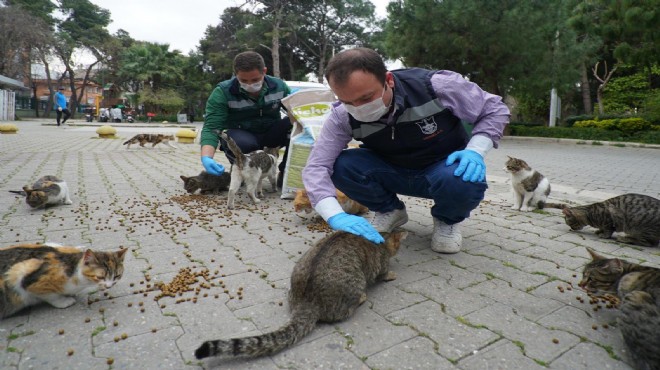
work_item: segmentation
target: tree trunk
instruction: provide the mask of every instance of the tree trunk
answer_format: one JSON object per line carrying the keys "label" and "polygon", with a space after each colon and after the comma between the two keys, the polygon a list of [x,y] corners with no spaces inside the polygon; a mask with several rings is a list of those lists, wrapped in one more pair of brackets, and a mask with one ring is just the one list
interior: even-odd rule
{"label": "tree trunk", "polygon": [[279,30],[281,22],[283,4],[281,2],[275,11],[274,17],[274,21],[272,31],[272,40],[271,53],[273,61],[273,68],[272,75],[279,78],[281,75],[280,69],[279,52],[280,34]]}
{"label": "tree trunk", "polygon": [[581,91],[583,103],[584,112],[587,114],[593,114],[593,107],[591,97],[590,87],[589,82],[587,68],[584,62],[582,65],[581,78]]}
{"label": "tree trunk", "polygon": [[67,71],[69,75],[69,80],[71,95],[70,101],[69,108],[71,114],[71,118],[75,118],[75,114],[77,109],[78,103],[78,98],[77,91],[75,85],[75,77],[73,69],[67,65]]}
{"label": "tree trunk", "polygon": [[598,87],[597,92],[597,99],[599,111],[599,115],[602,116],[604,113],[603,94],[604,86],[606,85],[602,84]]}

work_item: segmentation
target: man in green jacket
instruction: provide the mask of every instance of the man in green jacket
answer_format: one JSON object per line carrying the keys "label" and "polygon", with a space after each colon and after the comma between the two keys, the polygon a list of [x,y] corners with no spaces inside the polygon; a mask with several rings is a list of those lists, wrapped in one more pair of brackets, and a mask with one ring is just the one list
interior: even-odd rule
{"label": "man in green jacket", "polygon": [[238,54],[234,59],[234,77],[218,84],[207,101],[205,120],[201,135],[201,161],[207,173],[220,176],[224,171],[224,167],[212,159],[219,143],[230,163],[234,163],[234,156],[224,141],[219,138],[218,133],[227,129],[227,135],[235,141],[244,154],[267,147],[286,147],[283,159],[279,166],[278,186],[281,187],[282,177],[288,151],[288,134],[291,128],[291,123],[288,117],[282,119],[280,113],[281,99],[290,94],[290,88],[280,79],[266,75],[266,68],[263,58],[256,52],[249,51]]}

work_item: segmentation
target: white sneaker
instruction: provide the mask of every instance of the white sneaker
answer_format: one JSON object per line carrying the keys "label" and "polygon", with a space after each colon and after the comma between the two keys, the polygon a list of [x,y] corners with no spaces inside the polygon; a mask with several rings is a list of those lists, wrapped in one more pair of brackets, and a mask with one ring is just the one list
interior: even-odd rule
{"label": "white sneaker", "polygon": [[390,232],[397,227],[401,226],[408,222],[408,217],[404,204],[404,208],[400,209],[396,209],[392,211],[384,213],[376,212],[371,222],[374,228],[379,232]]}
{"label": "white sneaker", "polygon": [[451,254],[459,252],[462,244],[462,237],[460,229],[460,223],[449,225],[434,217],[434,229],[431,242],[431,248],[434,252]]}

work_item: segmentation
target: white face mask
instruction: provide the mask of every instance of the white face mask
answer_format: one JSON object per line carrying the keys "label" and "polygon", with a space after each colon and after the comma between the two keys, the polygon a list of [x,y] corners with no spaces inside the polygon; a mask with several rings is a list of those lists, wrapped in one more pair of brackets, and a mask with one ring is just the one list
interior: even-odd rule
{"label": "white face mask", "polygon": [[253,84],[249,84],[241,83],[239,81],[241,88],[250,93],[253,93],[258,92],[261,90],[263,83],[263,81],[261,81]]}
{"label": "white face mask", "polygon": [[365,104],[356,107],[351,105],[345,104],[344,105],[349,114],[359,121],[366,122],[372,122],[376,121],[388,112],[389,108],[383,101],[384,92],[386,91],[387,85],[385,85],[384,88],[383,93],[380,98],[375,99],[375,100]]}

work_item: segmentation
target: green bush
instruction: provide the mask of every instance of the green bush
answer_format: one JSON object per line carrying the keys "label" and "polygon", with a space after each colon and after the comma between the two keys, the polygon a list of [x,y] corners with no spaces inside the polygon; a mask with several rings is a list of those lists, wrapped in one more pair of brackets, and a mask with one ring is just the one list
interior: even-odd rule
{"label": "green bush", "polygon": [[649,130],[651,126],[650,122],[638,117],[627,117],[629,118],[598,120],[592,120],[578,121],[572,126],[576,128],[595,128],[607,130],[617,130],[629,133]]}
{"label": "green bush", "polygon": [[645,119],[650,122],[656,125],[660,125],[660,89],[656,89],[644,102],[642,115]]}
{"label": "green bush", "polygon": [[607,130],[599,128],[589,127],[535,127],[516,125],[509,125],[510,135],[515,136],[543,137],[556,138],[566,138],[582,140],[611,141],[635,142],[649,144],[660,144],[660,129],[653,129],[646,131],[630,132],[626,132],[618,130]]}
{"label": "green bush", "polygon": [[564,121],[566,127],[571,127],[578,121],[583,121],[592,120],[596,117],[593,115],[579,115],[575,116],[571,116],[567,117]]}
{"label": "green bush", "polygon": [[631,132],[646,131],[651,128],[651,124],[647,121],[642,118],[634,117],[632,118],[625,118],[618,120],[617,124],[617,128],[622,131],[627,132]]}

